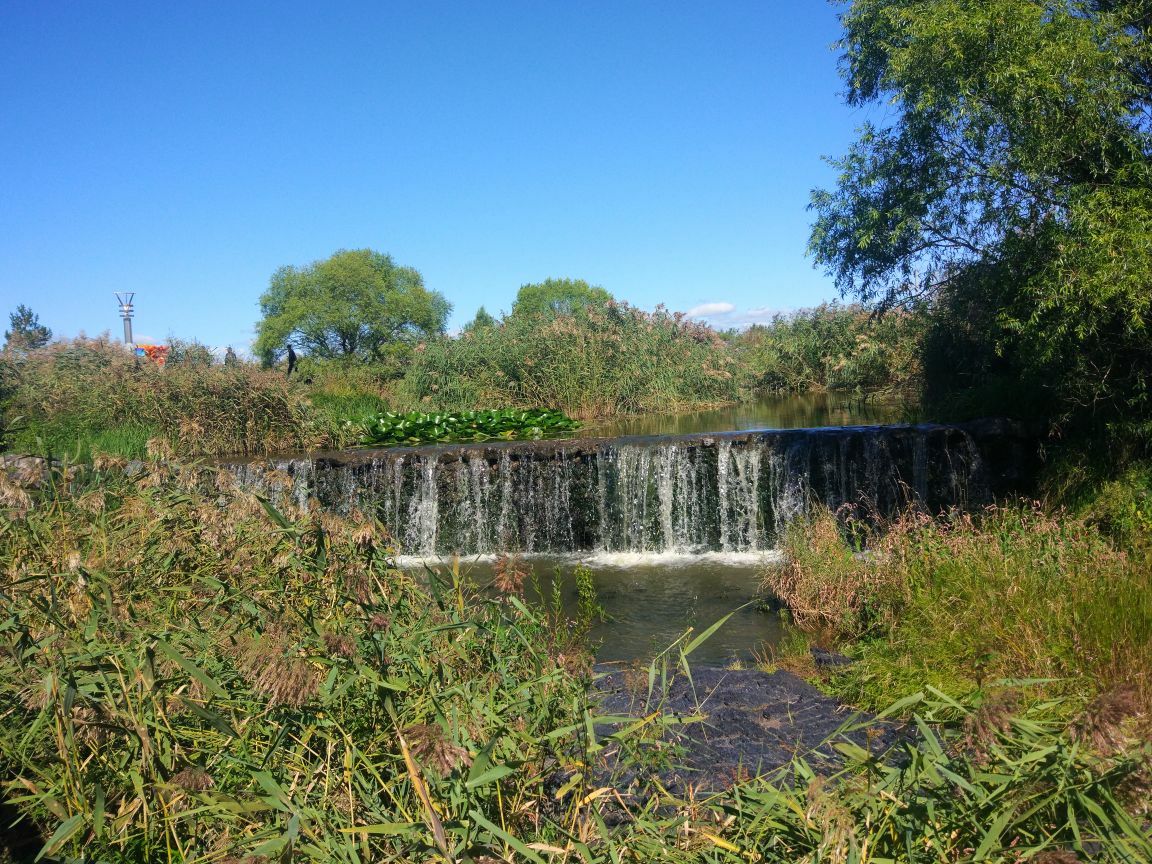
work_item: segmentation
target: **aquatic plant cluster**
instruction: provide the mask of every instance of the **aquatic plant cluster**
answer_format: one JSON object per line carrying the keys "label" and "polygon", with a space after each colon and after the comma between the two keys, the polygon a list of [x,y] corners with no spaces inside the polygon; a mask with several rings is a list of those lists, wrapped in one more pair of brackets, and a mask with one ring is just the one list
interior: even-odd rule
{"label": "aquatic plant cluster", "polygon": [[529,410],[505,409],[497,410],[435,413],[417,412],[382,412],[360,424],[353,434],[358,434],[360,443],[375,446],[463,441],[484,441],[496,439],[537,439],[577,429],[581,425],[560,411],[549,409],[535,409]]}
{"label": "aquatic plant cluster", "polygon": [[988,686],[962,700],[928,689],[892,705],[891,715],[909,717],[906,734],[889,757],[839,738],[768,777],[740,776],[716,793],[669,792],[651,769],[674,759],[658,709],[642,697],[654,684],[688,672],[688,656],[707,631],[637,671],[637,717],[599,717],[588,687],[592,671],[576,624],[558,617],[559,602],[531,608],[519,595],[525,577],[502,571],[487,597],[447,573],[424,582],[394,570],[380,525],[357,513],[341,519],[307,507],[276,507],[233,486],[230,476],[154,461],[128,476],[122,464],[101,460],[89,469],[44,468],[38,477],[0,480],[0,783],[5,852],[62,861],[411,861],[714,862],[1035,860],[1091,850],[1095,860],[1133,863],[1152,856],[1146,829],[1150,755],[1128,743],[1123,700],[1099,701],[1080,712],[1056,700],[1022,700],[1028,685]]}

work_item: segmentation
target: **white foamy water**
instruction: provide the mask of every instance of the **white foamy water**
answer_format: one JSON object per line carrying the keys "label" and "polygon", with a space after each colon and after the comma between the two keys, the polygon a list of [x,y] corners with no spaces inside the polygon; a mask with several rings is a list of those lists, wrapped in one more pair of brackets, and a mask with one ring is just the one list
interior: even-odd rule
{"label": "white foamy water", "polygon": [[[542,564],[574,566],[582,563],[595,568],[615,568],[622,569],[656,567],[676,569],[697,567],[702,565],[747,569],[782,563],[785,554],[777,549],[754,552],[705,552],[701,553],[657,552],[636,553],[630,552],[607,552],[559,555],[546,553],[526,553],[513,556],[530,565]],[[392,558],[399,569],[411,570],[429,567],[440,569],[456,566],[466,569],[473,565],[493,565],[502,555],[484,554],[461,556],[431,555],[402,555]]]}

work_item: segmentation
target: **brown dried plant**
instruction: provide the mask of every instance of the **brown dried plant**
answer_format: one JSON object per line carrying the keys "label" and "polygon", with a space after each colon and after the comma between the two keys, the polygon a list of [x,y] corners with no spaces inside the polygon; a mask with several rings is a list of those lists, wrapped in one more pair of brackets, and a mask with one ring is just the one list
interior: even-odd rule
{"label": "brown dried plant", "polygon": [[448,737],[441,726],[435,723],[421,723],[410,725],[404,728],[403,733],[410,745],[412,753],[421,764],[432,767],[442,775],[447,775],[460,766],[469,767],[472,763],[472,757],[467,749],[456,744]]}

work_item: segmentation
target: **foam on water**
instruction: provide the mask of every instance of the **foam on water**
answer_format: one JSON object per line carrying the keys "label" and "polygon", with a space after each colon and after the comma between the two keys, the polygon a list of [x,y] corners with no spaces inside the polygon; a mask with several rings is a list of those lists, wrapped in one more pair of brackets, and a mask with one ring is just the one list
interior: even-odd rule
{"label": "foam on water", "polygon": [[[605,552],[556,554],[552,553],[526,553],[515,556],[530,564],[566,565],[586,564],[598,568],[616,568],[620,569],[656,567],[669,568],[688,568],[704,565],[739,568],[753,568],[782,563],[786,556],[781,550],[762,550],[753,552],[704,552],[700,553],[664,552]],[[465,569],[472,565],[492,565],[505,555],[492,553],[468,555],[398,555],[393,558],[396,567],[403,570],[415,570],[427,568],[442,569],[458,566]]]}

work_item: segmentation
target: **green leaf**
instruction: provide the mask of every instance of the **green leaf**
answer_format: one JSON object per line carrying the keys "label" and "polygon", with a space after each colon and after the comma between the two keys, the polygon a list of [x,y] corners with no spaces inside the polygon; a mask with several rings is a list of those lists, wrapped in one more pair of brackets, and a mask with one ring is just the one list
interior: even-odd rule
{"label": "green leaf", "polygon": [[47,855],[53,854],[71,839],[84,825],[84,814],[74,814],[58,826],[42,848],[34,860],[39,861]]}
{"label": "green leaf", "polygon": [[162,638],[157,638],[155,644],[158,650],[178,665],[211,694],[222,699],[227,696],[227,692],[217,682],[190,660],[186,658],[172,646]]}
{"label": "green leaf", "polygon": [[467,789],[475,789],[485,786],[511,774],[515,773],[516,770],[506,765],[496,765],[478,776],[470,779],[465,784]]}

